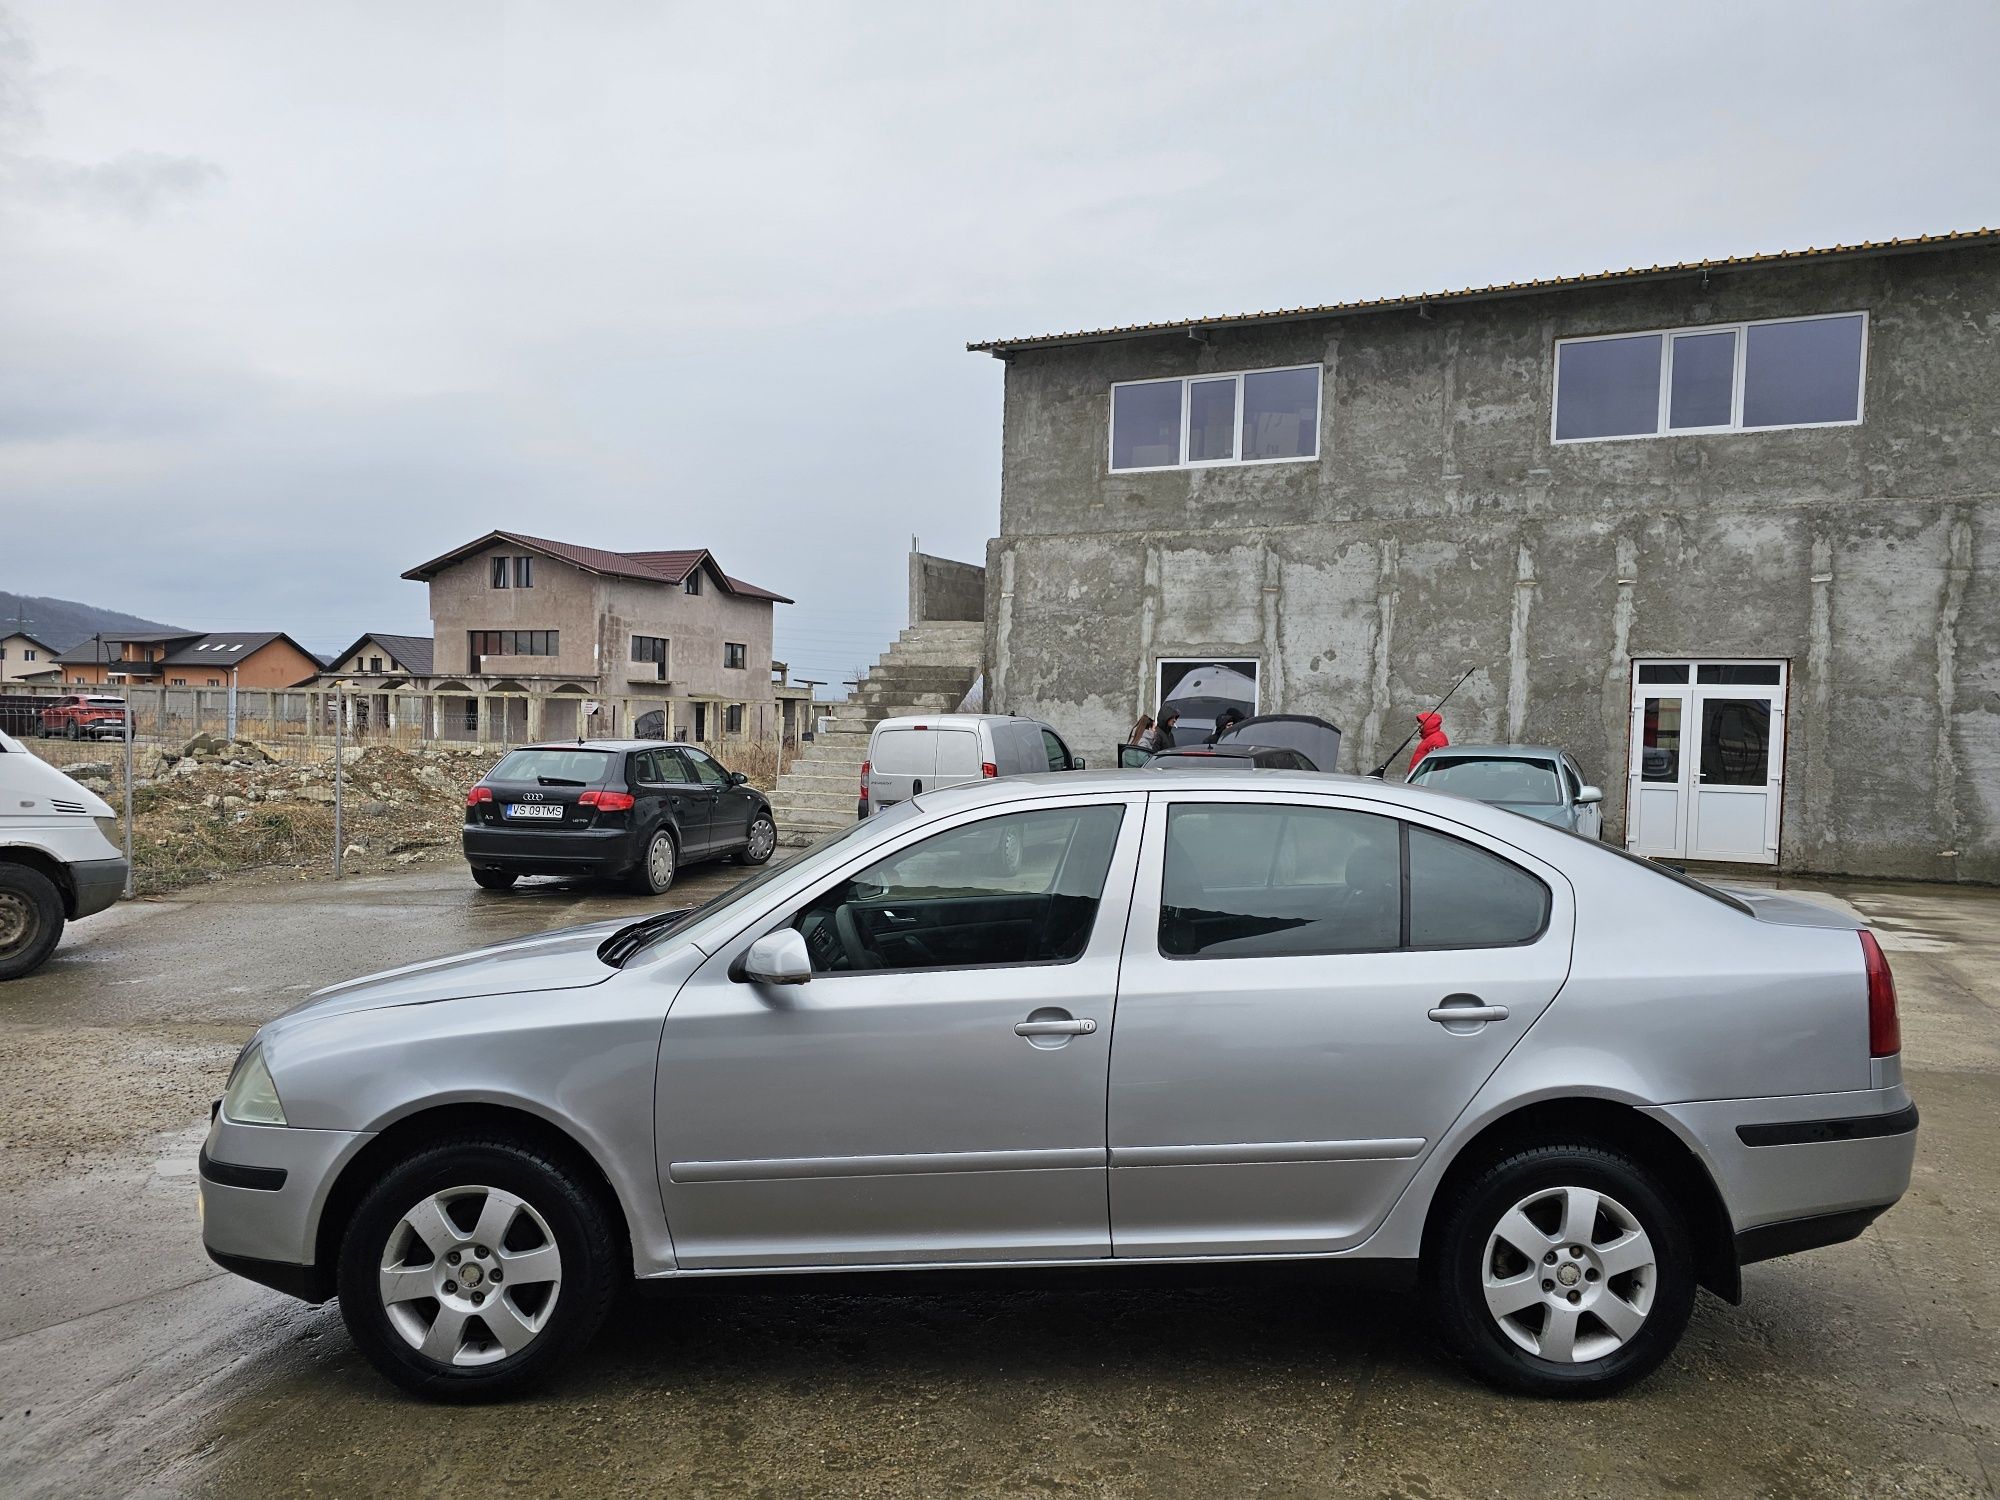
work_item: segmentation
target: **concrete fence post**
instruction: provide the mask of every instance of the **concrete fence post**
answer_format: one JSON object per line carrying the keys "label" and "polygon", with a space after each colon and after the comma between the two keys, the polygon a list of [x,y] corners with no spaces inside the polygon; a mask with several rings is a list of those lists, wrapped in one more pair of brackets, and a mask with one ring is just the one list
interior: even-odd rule
{"label": "concrete fence post", "polygon": [[135,896],[134,851],[134,794],[133,785],[135,770],[134,731],[133,719],[136,705],[128,698],[123,716],[124,725],[123,842],[127,870],[122,894],[127,900]]}
{"label": "concrete fence post", "polygon": [[344,728],[345,712],[344,689],[337,687],[336,692],[333,823],[333,856],[332,873],[335,880],[342,878],[344,858],[343,812],[344,748]]}

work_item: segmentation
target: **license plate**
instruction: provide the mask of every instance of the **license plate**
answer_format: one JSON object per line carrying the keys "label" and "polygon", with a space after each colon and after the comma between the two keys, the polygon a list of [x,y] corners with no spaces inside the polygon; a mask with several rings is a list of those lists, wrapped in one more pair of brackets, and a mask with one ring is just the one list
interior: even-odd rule
{"label": "license plate", "polygon": [[566,809],[561,804],[505,804],[505,815],[510,818],[561,820],[565,815]]}

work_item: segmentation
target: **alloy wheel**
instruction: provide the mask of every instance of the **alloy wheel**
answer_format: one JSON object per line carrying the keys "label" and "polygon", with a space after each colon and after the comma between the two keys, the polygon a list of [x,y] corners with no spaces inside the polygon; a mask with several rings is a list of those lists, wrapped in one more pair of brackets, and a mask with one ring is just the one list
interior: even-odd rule
{"label": "alloy wheel", "polygon": [[1487,1240],[1481,1263],[1481,1283],[1488,1311],[1507,1338],[1530,1354],[1558,1363],[1582,1363],[1614,1354],[1640,1332],[1652,1307],[1660,1281],[1653,1243],[1635,1215],[1610,1195],[1577,1185],[1543,1189],[1521,1200],[1501,1216]]}
{"label": "alloy wheel", "polygon": [[388,1235],[379,1271],[380,1296],[391,1326],[410,1347],[438,1363],[463,1367],[490,1364],[524,1351],[546,1326],[562,1291],[562,1258],[549,1224],[533,1206],[515,1195],[493,1187],[468,1185],[435,1192],[409,1208]]}

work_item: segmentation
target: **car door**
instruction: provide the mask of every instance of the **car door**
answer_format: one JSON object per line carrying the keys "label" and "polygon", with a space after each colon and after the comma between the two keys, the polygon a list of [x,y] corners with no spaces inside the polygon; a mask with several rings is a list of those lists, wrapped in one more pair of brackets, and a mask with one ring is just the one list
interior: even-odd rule
{"label": "car door", "polygon": [[1570,889],[1558,873],[1492,838],[1430,815],[1395,815],[1365,799],[1290,793],[1154,793],[1124,953],[1108,1103],[1113,1239],[1117,1257],[1334,1251],[1359,1243],[1378,1224],[1446,1128],[1560,989],[1568,969],[1573,922]]}
{"label": "car door", "polygon": [[1050,771],[1065,771],[1073,768],[1070,752],[1062,740],[1050,729],[1042,728],[1039,732],[1046,761],[1046,769]]}
{"label": "car door", "polygon": [[702,817],[701,804],[694,794],[691,771],[676,751],[663,747],[634,754],[634,792],[640,803],[636,809],[635,826],[648,831],[665,823],[675,830],[683,851],[693,853],[687,842],[689,823],[700,824]]}
{"label": "car door", "polygon": [[913,797],[934,780],[936,765],[936,735],[930,728],[897,727],[877,729],[872,737],[867,766],[867,783],[871,809],[877,812]]}
{"label": "car door", "polygon": [[674,746],[665,751],[678,765],[682,779],[680,792],[685,810],[681,824],[681,852],[684,857],[695,858],[706,856],[714,847],[712,827],[720,785],[703,780],[699,763],[707,758],[688,746]]}
{"label": "car door", "polygon": [[[687,1267],[768,1267],[1095,1258],[1110,1254],[1105,1175],[1104,1102],[1120,947],[1136,862],[1143,797],[1127,795],[972,810],[907,833],[884,852],[870,851],[764,914],[722,944],[677,996],[665,1023],[658,1076],[657,1162],[677,1259]],[[732,976],[751,941],[788,924],[804,934],[814,974],[802,985],[767,988]]]}
{"label": "car door", "polygon": [[1562,762],[1568,785],[1568,793],[1576,810],[1574,830],[1581,836],[1594,841],[1602,838],[1602,803],[1584,804],[1576,801],[1588,780],[1574,759],[1565,755]]}
{"label": "car door", "polygon": [[737,785],[730,773],[704,751],[688,748],[683,751],[705,793],[711,797],[707,848],[714,854],[732,851],[747,843],[749,821],[759,799],[745,787]]}

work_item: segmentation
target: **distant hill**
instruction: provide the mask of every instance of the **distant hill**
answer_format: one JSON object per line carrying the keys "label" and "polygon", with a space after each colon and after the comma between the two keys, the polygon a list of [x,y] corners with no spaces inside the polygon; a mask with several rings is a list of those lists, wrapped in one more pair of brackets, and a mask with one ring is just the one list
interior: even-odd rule
{"label": "distant hill", "polygon": [[61,651],[67,651],[101,630],[168,631],[179,627],[75,601],[44,597],[24,596],[0,590],[0,636],[19,628]]}

